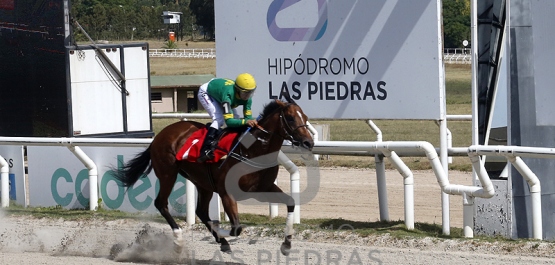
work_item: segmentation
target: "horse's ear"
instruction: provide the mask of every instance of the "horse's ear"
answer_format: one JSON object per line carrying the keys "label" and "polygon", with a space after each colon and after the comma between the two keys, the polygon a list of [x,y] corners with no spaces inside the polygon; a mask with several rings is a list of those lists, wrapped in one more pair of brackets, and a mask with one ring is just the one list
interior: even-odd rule
{"label": "horse's ear", "polygon": [[292,97],[291,99],[291,93],[290,95],[289,91],[288,89],[286,93],[283,93],[283,96],[287,102],[293,104],[297,104],[297,102],[295,102],[295,99],[294,101]]}
{"label": "horse's ear", "polygon": [[285,98],[286,102],[289,103],[296,104],[296,102],[292,99],[290,94],[288,90],[286,90],[285,93],[282,93],[282,97]]}
{"label": "horse's ear", "polygon": [[285,106],[286,104],[282,101],[278,99],[275,99],[275,102],[281,107]]}

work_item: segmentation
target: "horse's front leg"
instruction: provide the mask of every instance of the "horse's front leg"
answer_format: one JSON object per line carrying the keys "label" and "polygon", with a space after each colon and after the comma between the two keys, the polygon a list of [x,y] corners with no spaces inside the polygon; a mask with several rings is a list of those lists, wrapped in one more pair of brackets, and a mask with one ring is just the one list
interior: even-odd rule
{"label": "horse's front leg", "polygon": [[[284,241],[281,246],[280,250],[283,255],[287,256],[290,254],[291,246],[291,241],[293,236],[295,232],[293,227],[294,219],[294,210],[295,206],[293,202],[293,205],[287,205],[287,209],[288,211],[286,219],[285,237]],[[293,200],[292,197],[291,200]]]}
{"label": "horse's front leg", "polygon": [[285,237],[280,249],[282,254],[286,256],[290,255],[291,248],[291,244],[292,238],[295,232],[293,227],[294,221],[294,215],[295,203],[294,198],[284,192],[275,184],[270,187],[269,192],[267,192],[265,198],[258,198],[272,203],[282,203],[286,204],[287,208],[286,226],[284,231]]}
{"label": "horse's front leg", "polygon": [[285,237],[280,249],[282,254],[286,256],[290,254],[292,238],[295,232],[293,227],[294,221],[294,216],[295,202],[293,198],[289,195],[285,193],[276,185],[272,184],[269,189],[256,195],[255,197],[258,201],[263,202],[278,203],[282,203],[286,204],[288,213],[286,219]]}

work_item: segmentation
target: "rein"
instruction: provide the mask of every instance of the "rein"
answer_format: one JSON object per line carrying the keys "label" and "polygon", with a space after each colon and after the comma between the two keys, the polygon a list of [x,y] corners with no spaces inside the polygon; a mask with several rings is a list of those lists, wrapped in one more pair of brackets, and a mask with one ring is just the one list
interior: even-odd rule
{"label": "rein", "polygon": [[[280,123],[284,133],[276,132],[278,136],[285,140],[289,140],[292,144],[297,146],[300,145],[300,141],[295,140],[292,135],[297,129],[309,126],[306,124],[300,125],[294,128],[291,127],[287,121],[285,121],[285,116],[282,108],[280,111],[279,116]],[[267,163],[267,164],[256,162],[244,156],[233,151],[233,148],[228,154],[229,156],[246,164],[252,167],[259,168],[267,168],[272,167],[278,165],[278,162]],[[269,132],[265,130],[258,126],[258,127],[262,132],[269,133]],[[237,143],[238,144],[242,138],[242,136]]]}
{"label": "rein", "polygon": [[229,156],[242,162],[251,167],[264,169],[276,166],[279,164],[277,161],[274,161],[270,163],[260,163],[246,157],[237,153],[233,152],[229,154]]}

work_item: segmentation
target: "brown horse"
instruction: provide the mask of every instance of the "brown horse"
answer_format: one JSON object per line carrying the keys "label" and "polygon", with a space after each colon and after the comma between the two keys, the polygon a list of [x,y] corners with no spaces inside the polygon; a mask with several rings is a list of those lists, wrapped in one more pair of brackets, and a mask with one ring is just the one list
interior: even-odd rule
{"label": "brown horse", "polygon": [[[214,236],[216,241],[221,244],[220,250],[227,253],[232,251],[225,236],[238,236],[242,230],[238,214],[237,201],[252,198],[262,202],[283,203],[287,205],[287,212],[285,238],[280,251],[285,255],[289,255],[293,231],[293,215],[295,204],[293,199],[274,184],[278,173],[277,157],[284,140],[289,140],[296,146],[311,150],[314,144],[312,137],[307,128],[307,117],[299,106],[287,96],[288,102],[273,101],[265,106],[258,123],[263,129],[256,128],[240,133],[232,146],[237,147],[228,154],[227,159],[214,163],[195,163],[176,159],[176,154],[191,134],[206,125],[197,122],[189,121],[182,121],[169,125],[156,135],[149,147],[130,161],[121,170],[115,170],[115,177],[126,187],[131,187],[141,176],[145,176],[153,169],[160,182],[160,189],[154,204],[173,230],[176,245],[179,249],[183,244],[182,231],[168,211],[168,198],[176,181],[178,173],[191,181],[198,189],[198,198],[196,214]],[[218,193],[222,200],[223,207],[230,220],[231,231],[220,229],[217,222],[212,222],[209,217],[209,204],[214,192]]]}

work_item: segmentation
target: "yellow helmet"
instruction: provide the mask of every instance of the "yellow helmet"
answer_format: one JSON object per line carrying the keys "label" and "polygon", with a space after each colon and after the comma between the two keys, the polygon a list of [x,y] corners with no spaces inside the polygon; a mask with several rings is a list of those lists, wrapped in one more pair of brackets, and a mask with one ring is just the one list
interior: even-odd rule
{"label": "yellow helmet", "polygon": [[247,73],[243,73],[239,75],[238,75],[235,81],[235,87],[241,91],[244,92],[253,92],[256,88],[256,82],[254,78],[251,74]]}

